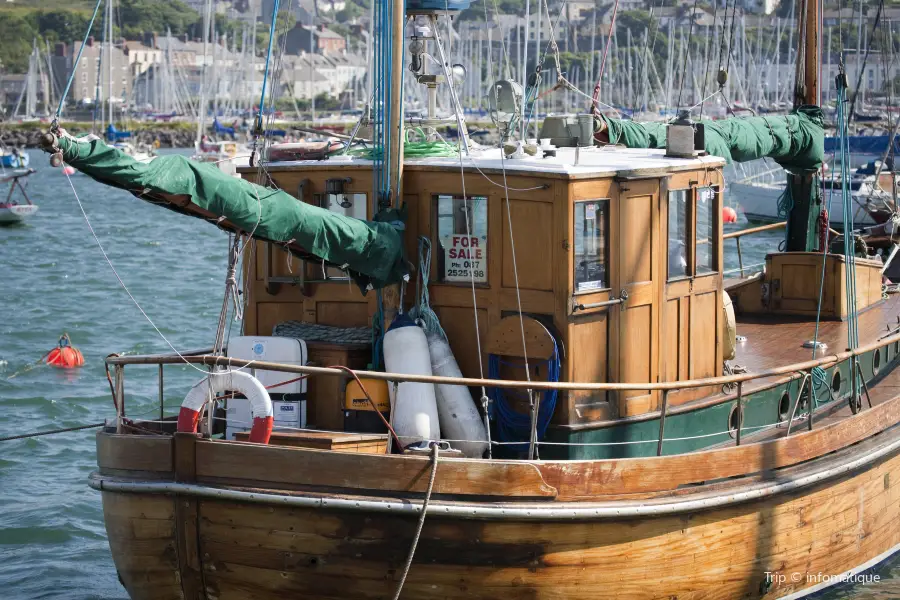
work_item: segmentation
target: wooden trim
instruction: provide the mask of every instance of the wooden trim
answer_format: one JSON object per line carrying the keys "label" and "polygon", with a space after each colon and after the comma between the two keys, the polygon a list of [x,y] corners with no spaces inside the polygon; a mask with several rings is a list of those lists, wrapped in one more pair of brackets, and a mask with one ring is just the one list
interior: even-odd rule
{"label": "wooden trim", "polygon": [[101,431],[96,436],[97,463],[102,474],[111,474],[115,471],[141,471],[161,473],[173,473],[173,445],[172,438],[168,436],[150,436],[108,433]]}
{"label": "wooden trim", "polygon": [[[389,492],[424,492],[427,486],[430,464],[427,458],[390,455],[366,455],[232,442],[202,440],[197,443],[197,481],[209,483],[221,478],[243,481],[249,487],[264,487],[272,484],[374,490]],[[539,469],[533,464],[509,461],[467,461],[459,459],[441,460],[434,494],[452,494],[544,498],[555,498],[557,491],[543,481]]]}
{"label": "wooden trim", "polygon": [[[196,498],[178,495],[175,499],[176,547],[182,589],[186,600],[206,598],[200,554],[199,525],[199,502]],[[196,482],[196,454],[197,443],[201,438],[200,434],[178,432],[174,437],[175,476],[176,482],[191,483]]]}
{"label": "wooden trim", "polygon": [[805,462],[867,439],[897,424],[900,419],[900,395],[856,416],[806,432],[766,442],[679,455],[647,458],[591,461],[551,461],[539,463],[538,467],[547,483],[559,490],[558,501],[584,500],[606,495],[675,490],[683,486],[708,481],[769,471]]}

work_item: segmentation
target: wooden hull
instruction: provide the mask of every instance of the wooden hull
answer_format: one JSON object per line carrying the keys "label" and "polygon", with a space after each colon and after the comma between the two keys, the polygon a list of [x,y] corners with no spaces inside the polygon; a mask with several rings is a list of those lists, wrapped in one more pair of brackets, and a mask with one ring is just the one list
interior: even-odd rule
{"label": "wooden hull", "polygon": [[[760,444],[657,459],[535,463],[449,459],[439,461],[434,498],[403,593],[403,598],[783,598],[815,591],[842,575],[887,558],[900,544],[900,433],[894,428],[897,398],[835,425]],[[198,440],[98,434],[100,469],[91,484],[101,490],[111,549],[122,581],[133,599],[192,598],[335,598],[391,598],[414,534],[422,492],[431,467],[427,459],[370,455],[339,456],[331,452]],[[745,476],[687,485],[680,482],[710,475],[681,473],[677,466],[687,460],[703,461],[727,476],[729,462],[742,461]],[[668,484],[631,480],[652,460],[647,469],[669,468]],[[803,453],[827,451],[826,438],[848,443],[843,449],[808,461]],[[882,431],[852,446],[853,435],[872,427]],[[791,464],[775,472],[758,466]],[[360,469],[348,473],[346,466],[355,462]],[[262,456],[277,464],[263,467]],[[243,452],[244,467],[234,461]]]}

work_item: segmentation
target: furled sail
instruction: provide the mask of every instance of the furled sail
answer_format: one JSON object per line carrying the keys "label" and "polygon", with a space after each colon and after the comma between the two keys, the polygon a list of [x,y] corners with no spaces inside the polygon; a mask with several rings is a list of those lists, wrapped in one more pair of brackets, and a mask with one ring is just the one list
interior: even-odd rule
{"label": "furled sail", "polygon": [[[824,118],[820,108],[813,106],[801,106],[789,115],[722,119],[715,121],[702,119],[705,135],[705,150],[712,155],[722,157],[728,162],[742,162],[770,157],[787,170],[794,172],[806,172],[818,170],[824,161]],[[613,144],[620,144],[633,148],[666,148],[666,122],[639,123],[602,116],[597,117],[597,135]]]}
{"label": "furled sail", "polygon": [[140,163],[94,136],[73,137],[63,132],[54,140],[66,162],[99,182],[126,190],[140,198],[176,211],[212,221],[226,229],[252,235],[256,239],[273,242],[303,258],[317,258],[346,269],[364,291],[370,284],[375,289],[400,281],[407,272],[400,232],[389,222],[365,221],[341,215],[300,201],[281,190],[266,188],[226,174],[213,165],[196,162],[179,155],[160,156],[148,163]]}

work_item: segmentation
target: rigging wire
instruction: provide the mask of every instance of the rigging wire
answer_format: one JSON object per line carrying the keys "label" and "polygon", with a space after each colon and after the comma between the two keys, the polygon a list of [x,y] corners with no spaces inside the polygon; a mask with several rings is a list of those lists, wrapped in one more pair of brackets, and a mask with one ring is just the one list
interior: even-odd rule
{"label": "rigging wire", "polygon": [[162,339],[176,355],[192,368],[206,375],[209,373],[206,370],[191,363],[178,351],[145,311],[130,291],[111,261],[94,229],[79,197],[70,176],[64,171],[74,195],[79,208],[84,218],[90,232],[103,256],[120,285],[132,301],[139,311]]}
{"label": "rigging wire", "polygon": [[[862,65],[857,68],[858,74],[856,85],[853,92],[848,115],[847,120],[848,131],[855,114],[855,108],[866,67],[867,62],[870,54],[872,43],[866,44],[866,50],[863,59]],[[874,40],[875,31],[880,22],[884,6],[884,0],[880,0],[870,34],[869,39]],[[858,64],[859,57],[857,54],[856,59]]]}
{"label": "rigging wire", "polygon": [[[60,99],[54,116],[51,125],[51,130],[55,129],[64,106],[65,101],[76,73],[77,69],[73,68]],[[97,0],[92,16],[90,20],[83,40],[78,53],[73,64],[77,66],[80,62],[85,47],[86,47],[88,39],[100,7],[103,0]]]}
{"label": "rigging wire", "polygon": [[694,16],[698,4],[698,0],[694,0],[693,6],[691,10],[691,15],[688,33],[688,37],[685,44],[682,65],[678,99],[676,104],[676,108],[681,108],[681,104],[684,87],[687,76],[686,70],[687,62],[691,49],[691,41],[695,17]]}
{"label": "rigging wire", "polygon": [[616,18],[619,4],[619,0],[615,0],[612,13],[610,27],[601,61],[600,68],[598,74],[598,78],[593,90],[592,97],[591,110],[593,114],[598,114],[598,102],[601,90],[602,80],[605,68],[610,45],[615,29]]}

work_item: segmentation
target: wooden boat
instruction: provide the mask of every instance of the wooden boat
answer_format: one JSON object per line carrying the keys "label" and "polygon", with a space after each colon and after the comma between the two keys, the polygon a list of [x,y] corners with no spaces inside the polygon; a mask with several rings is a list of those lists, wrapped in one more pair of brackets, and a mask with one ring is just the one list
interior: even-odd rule
{"label": "wooden boat", "polygon": [[[98,468],[89,484],[101,492],[112,557],[131,598],[243,598],[795,598],[856,578],[900,549],[900,397],[896,393],[900,355],[899,298],[882,296],[881,259],[856,255],[856,242],[835,254],[813,197],[811,172],[821,165],[822,122],[798,113],[773,122],[741,121],[779,161],[806,167],[788,178],[795,194],[784,250],[767,255],[765,271],[735,280],[724,279],[722,157],[697,153],[694,127],[666,132],[666,150],[610,146],[483,149],[468,155],[403,159],[403,139],[391,138],[389,194],[381,194],[379,154],[241,168],[242,182],[176,156],[155,159],[165,181],[150,181],[149,170],[101,145],[53,131],[44,147],[93,178],[139,192],[141,198],[254,238],[255,251],[244,265],[243,334],[261,338],[252,360],[225,355],[223,319],[212,351],[170,356],[109,356],[117,420],[97,435]],[[370,369],[370,336],[413,303],[425,323],[429,306],[443,327],[462,376]],[[491,427],[487,456],[463,458],[461,444],[481,441],[425,437],[400,429],[401,398],[422,405],[436,386],[473,391]],[[308,376],[306,427],[264,429],[278,422],[256,405],[268,396],[249,371]],[[127,419],[125,371],[153,365],[159,382],[160,419]],[[189,391],[178,417],[164,412],[164,367],[188,363],[232,370],[207,377]],[[230,421],[211,406],[202,418],[205,394],[236,390],[253,403],[253,430],[224,439]],[[389,381],[391,422],[363,426],[347,382],[352,381],[380,415],[375,387]],[[273,334],[304,341],[306,364],[266,361],[264,338]],[[565,123],[610,139],[629,126],[601,116]],[[399,245],[419,260],[417,294],[399,284],[408,270]],[[803,93],[817,98],[815,53],[807,49]],[[389,103],[399,107],[402,70],[395,68]],[[813,30],[818,10],[798,10]],[[235,282],[236,245],[227,281]],[[513,94],[512,82],[494,86]]]}
{"label": "wooden boat", "polygon": [[[10,187],[5,199],[0,205],[0,225],[10,225],[20,223],[37,212],[38,206],[32,203],[21,180],[35,173],[33,168],[24,168],[0,174],[0,184],[9,183]],[[25,202],[20,201],[14,195],[17,188]]]}

